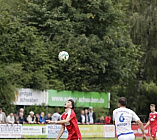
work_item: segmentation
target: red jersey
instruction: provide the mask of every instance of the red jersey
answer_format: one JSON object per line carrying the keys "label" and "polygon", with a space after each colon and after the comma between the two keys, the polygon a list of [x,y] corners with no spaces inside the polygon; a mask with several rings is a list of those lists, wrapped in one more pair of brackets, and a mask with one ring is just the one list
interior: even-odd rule
{"label": "red jersey", "polygon": [[63,126],[64,124],[67,129],[68,131],[68,136],[67,140],[75,139],[80,140],[81,140],[81,134],[77,123],[77,119],[75,113],[71,108],[67,113],[64,112],[62,116],[62,120],[66,120],[64,119],[69,118],[71,119],[69,123],[62,124]]}
{"label": "red jersey", "polygon": [[150,125],[151,129],[157,128],[157,112],[153,113],[150,113],[149,116]]}

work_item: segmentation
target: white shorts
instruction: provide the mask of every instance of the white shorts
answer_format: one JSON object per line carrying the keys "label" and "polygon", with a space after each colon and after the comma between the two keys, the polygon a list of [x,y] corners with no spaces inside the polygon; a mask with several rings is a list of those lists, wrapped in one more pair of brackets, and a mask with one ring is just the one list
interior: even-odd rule
{"label": "white shorts", "polygon": [[118,140],[135,140],[135,135],[133,134],[128,134],[126,135],[120,135],[118,138]]}

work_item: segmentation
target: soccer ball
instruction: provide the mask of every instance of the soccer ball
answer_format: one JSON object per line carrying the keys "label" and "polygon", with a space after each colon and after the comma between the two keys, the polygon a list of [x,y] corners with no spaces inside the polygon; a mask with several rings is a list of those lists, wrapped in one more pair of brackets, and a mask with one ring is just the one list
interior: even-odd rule
{"label": "soccer ball", "polygon": [[63,61],[67,61],[69,58],[69,54],[65,51],[61,51],[63,52],[60,52],[58,56],[59,60]]}

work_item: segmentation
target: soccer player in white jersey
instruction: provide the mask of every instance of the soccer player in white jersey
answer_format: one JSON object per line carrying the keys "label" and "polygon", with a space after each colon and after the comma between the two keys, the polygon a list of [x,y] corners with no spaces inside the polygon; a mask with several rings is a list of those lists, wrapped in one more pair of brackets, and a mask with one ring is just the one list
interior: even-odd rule
{"label": "soccer player in white jersey", "polygon": [[118,140],[135,140],[135,136],[133,130],[131,128],[131,121],[136,121],[138,124],[141,130],[143,135],[142,138],[145,140],[147,139],[145,134],[144,132],[144,128],[142,122],[141,122],[139,117],[137,116],[135,112],[127,108],[126,107],[127,101],[125,97],[120,97],[118,100],[118,107],[120,108],[115,109],[113,112],[113,121],[116,126],[116,131]]}

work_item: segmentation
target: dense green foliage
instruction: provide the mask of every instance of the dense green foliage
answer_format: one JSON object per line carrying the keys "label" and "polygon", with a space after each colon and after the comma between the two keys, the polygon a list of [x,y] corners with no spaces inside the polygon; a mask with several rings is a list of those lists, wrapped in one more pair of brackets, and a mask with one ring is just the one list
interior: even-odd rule
{"label": "dense green foliage", "polygon": [[[111,105],[112,109],[116,107],[117,97],[124,96],[128,98],[128,106],[140,113],[145,114],[149,112],[148,105],[152,102],[148,100],[156,101],[150,96],[156,94],[156,85],[157,81],[156,76],[156,61],[157,57],[156,44],[157,5],[156,1],[141,0],[137,1],[127,0],[70,0],[59,0],[55,1],[49,0],[1,0],[0,3],[0,84],[0,98],[1,100],[0,105],[7,109],[10,105],[10,102],[14,100],[14,90],[21,87],[26,88],[30,88],[42,90],[47,89],[89,91],[105,92],[110,90],[111,94]],[[62,62],[58,60],[58,53],[63,50],[67,51],[70,56],[68,62]],[[144,113],[146,107],[148,108]]]}
{"label": "dense green foliage", "polygon": [[139,71],[137,74],[137,78],[129,82],[128,86],[126,86],[122,88],[120,88],[119,95],[124,96],[126,96],[129,100],[129,107],[133,108],[136,111],[140,114],[144,114],[148,115],[149,109],[149,105],[152,103],[156,104],[156,95],[157,95],[156,91],[157,75],[156,77],[157,71],[156,67],[157,57],[157,39],[156,41],[157,33],[157,9],[156,11],[157,5],[157,1],[153,0],[150,1],[146,0],[132,1],[134,0],[128,0],[128,5],[124,8],[128,9],[127,12],[127,17],[124,21],[130,24],[130,34],[134,44],[136,45],[140,45],[141,47],[141,51],[143,52],[143,56],[140,60],[140,64]]}
{"label": "dense green foliage", "polygon": [[[50,45],[47,49],[49,50],[49,55],[52,61],[54,61],[53,65],[57,67],[57,71],[54,71],[57,75],[57,79],[63,83],[63,87],[62,88],[70,90],[89,91],[103,91],[117,84],[121,81],[129,79],[135,77],[135,73],[138,69],[139,48],[134,46],[131,41],[127,30],[128,28],[123,24],[122,19],[124,17],[123,12],[114,5],[113,5],[111,1],[101,1],[103,0],[95,1],[49,1],[51,0],[38,1],[34,0],[27,3],[27,8],[26,13],[24,19],[25,23],[30,23],[27,25],[36,27],[41,35],[45,36],[45,40],[49,41]],[[69,62],[65,63],[58,62],[57,54],[62,50],[67,50],[70,56]],[[48,74],[49,79],[54,76],[54,72]],[[53,87],[52,83],[49,84]]]}

